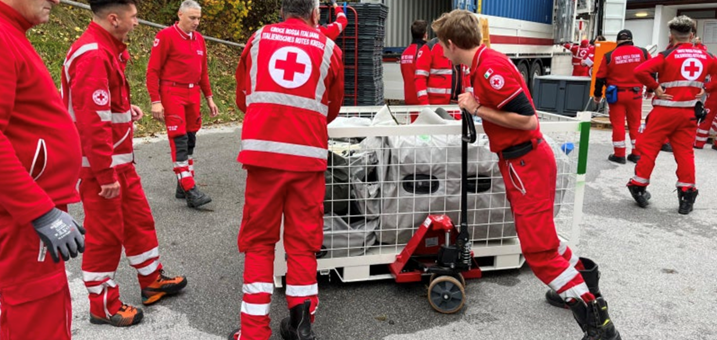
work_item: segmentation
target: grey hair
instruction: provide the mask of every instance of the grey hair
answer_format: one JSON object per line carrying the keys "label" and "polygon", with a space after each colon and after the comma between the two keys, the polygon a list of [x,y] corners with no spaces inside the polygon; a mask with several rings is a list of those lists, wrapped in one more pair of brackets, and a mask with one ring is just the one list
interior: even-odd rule
{"label": "grey hair", "polygon": [[182,12],[183,12],[188,9],[196,9],[201,10],[201,7],[197,1],[191,0],[184,0],[180,6],[179,11]]}
{"label": "grey hair", "polygon": [[690,39],[690,34],[695,30],[696,24],[694,20],[687,16],[682,15],[672,19],[668,22],[668,26],[673,37],[678,40],[683,41]]}
{"label": "grey hair", "polygon": [[311,19],[315,10],[319,8],[319,0],[282,0],[282,11],[285,17],[295,17],[307,20]]}

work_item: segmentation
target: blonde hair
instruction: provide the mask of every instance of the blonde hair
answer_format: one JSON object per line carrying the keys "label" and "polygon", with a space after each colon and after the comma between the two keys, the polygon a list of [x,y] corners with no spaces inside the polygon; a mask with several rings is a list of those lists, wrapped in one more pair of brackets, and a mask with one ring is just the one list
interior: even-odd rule
{"label": "blonde hair", "polygon": [[431,26],[439,39],[447,46],[449,41],[459,48],[467,50],[480,46],[482,42],[482,35],[480,29],[480,23],[476,15],[466,10],[454,10],[448,13],[445,13],[438,19],[433,22]]}
{"label": "blonde hair", "polygon": [[691,34],[696,30],[696,24],[694,20],[687,16],[683,15],[671,19],[668,23],[668,26],[673,37],[681,42],[684,42],[689,39]]}

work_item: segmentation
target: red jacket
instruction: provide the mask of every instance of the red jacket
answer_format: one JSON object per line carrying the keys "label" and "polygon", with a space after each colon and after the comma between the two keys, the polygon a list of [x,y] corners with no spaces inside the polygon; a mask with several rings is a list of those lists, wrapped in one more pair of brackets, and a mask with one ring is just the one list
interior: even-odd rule
{"label": "red jacket", "polygon": [[617,46],[614,50],[605,54],[598,69],[596,77],[596,83],[594,95],[597,98],[602,97],[603,90],[603,86],[615,85],[620,88],[638,87],[642,88],[642,84],[635,76],[634,70],[640,64],[651,58],[649,53],[645,48],[635,47],[630,41]]}
{"label": "red jacket", "polygon": [[[678,44],[671,49],[661,52],[655,57],[638,66],[635,70],[635,74],[638,80],[650,89],[656,89],[659,85],[665,89],[665,93],[673,96],[672,100],[653,98],[653,105],[677,108],[693,108],[697,101],[696,96],[704,86],[708,93],[714,91],[716,82],[711,82],[705,86],[705,78],[710,74],[713,80],[717,75],[717,63],[712,55],[693,47],[691,43]],[[651,74],[659,73],[659,84]]]}
{"label": "red jacket", "polygon": [[416,65],[415,78],[415,84],[418,95],[418,102],[422,105],[436,105],[449,104],[451,99],[453,68],[452,62],[444,56],[442,47],[439,43],[437,37],[430,41],[421,47]]}
{"label": "red jacket", "polygon": [[324,26],[320,26],[319,30],[331,40],[336,40],[341,33],[345,28],[348,23],[347,17],[340,6],[336,6],[335,9],[336,20],[332,23]]}
{"label": "red jacket", "polygon": [[342,53],[335,43],[299,19],[289,19],[282,23],[264,26],[251,37],[244,48],[236,73],[237,87],[236,99],[238,108],[246,113],[242,130],[242,149],[237,160],[244,164],[290,171],[325,171],[327,166],[328,146],[327,123],[332,121],[338,114],[343,101],[344,91]]}
{"label": "red jacket", "polygon": [[574,44],[565,44],[564,48],[569,49],[572,55],[573,76],[588,76],[589,71],[589,67],[583,65],[584,59],[589,56],[590,48],[587,41],[585,39],[580,45]]}
{"label": "red jacket", "polygon": [[202,35],[196,31],[189,35],[182,31],[176,23],[158,32],[154,41],[146,75],[147,87],[152,103],[161,102],[160,91],[161,81],[199,85],[207,98],[213,96],[208,75],[208,68],[206,44]]}
{"label": "red jacket", "polygon": [[421,104],[417,98],[428,95],[426,90],[417,91],[415,79],[417,59],[422,55],[421,48],[426,42],[422,40],[415,40],[412,44],[408,46],[401,56],[401,71],[403,79],[404,87],[405,105],[417,105]]}
{"label": "red jacket", "polygon": [[19,225],[25,225],[58,205],[79,202],[79,197],[75,189],[79,174],[81,155],[79,136],[70,116],[64,106],[54,83],[44,63],[26,37],[26,32],[33,26],[14,9],[0,2],[0,44],[3,50],[3,56],[0,60],[0,188],[0,214],[9,214]]}
{"label": "red jacket", "polygon": [[130,57],[125,44],[117,40],[99,25],[92,21],[86,31],[72,46],[63,65],[62,80],[63,96],[65,103],[75,118],[81,139],[83,153],[81,178],[95,177],[101,185],[111,184],[117,181],[117,172],[125,171],[133,166],[134,159],[132,142],[133,134],[133,124],[131,117],[130,88],[125,76],[125,66]]}
{"label": "red jacket", "polygon": [[700,43],[698,44],[694,44],[694,47],[702,50],[706,52],[707,52],[707,48],[704,44]]}
{"label": "red jacket", "polygon": [[[466,84],[466,88],[473,88],[474,95],[481,105],[500,110],[507,104],[521,93],[525,94],[533,105],[532,99],[524,80],[515,66],[504,54],[481,45],[476,52],[471,68],[471,86]],[[489,138],[491,151],[498,152],[510,147],[535,139],[542,138],[539,126],[534,130],[529,131],[507,128],[483,119],[483,126]]]}

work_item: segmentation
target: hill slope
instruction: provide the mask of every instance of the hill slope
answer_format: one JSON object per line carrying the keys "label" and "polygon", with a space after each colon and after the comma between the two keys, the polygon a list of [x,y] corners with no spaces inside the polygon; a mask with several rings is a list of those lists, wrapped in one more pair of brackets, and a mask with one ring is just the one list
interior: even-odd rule
{"label": "hill slope", "polygon": [[[55,6],[52,13],[50,22],[32,29],[28,35],[33,44],[45,62],[59,89],[61,80],[60,75],[62,64],[71,45],[82,33],[90,22],[91,13],[87,10],[64,5]],[[214,99],[220,110],[220,116],[210,119],[205,102],[203,102],[202,111],[205,126],[218,123],[241,121],[244,115],[237,108],[235,104],[235,81],[234,76],[241,49],[207,41],[210,77],[214,94]],[[136,136],[152,135],[164,131],[164,125],[151,118],[149,97],[145,84],[145,76],[151,47],[158,29],[140,25],[130,35],[129,51],[132,57],[127,69],[127,75],[132,91],[132,102],[142,108],[146,115],[137,125]]]}

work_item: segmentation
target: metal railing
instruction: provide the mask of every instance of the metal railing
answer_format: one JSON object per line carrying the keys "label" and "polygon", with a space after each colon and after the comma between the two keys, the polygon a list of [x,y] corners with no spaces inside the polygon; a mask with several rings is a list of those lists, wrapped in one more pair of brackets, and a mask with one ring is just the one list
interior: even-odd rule
{"label": "metal railing", "polygon": [[[225,40],[215,38],[206,36],[204,36],[204,39],[210,41],[232,46],[241,48],[245,48],[245,44],[241,44]],[[64,4],[76,7],[85,9],[90,10],[89,4],[88,5],[74,1],[68,0],[61,0],[60,2]],[[137,21],[141,24],[157,28],[163,29],[167,27],[167,26],[140,19]]]}

